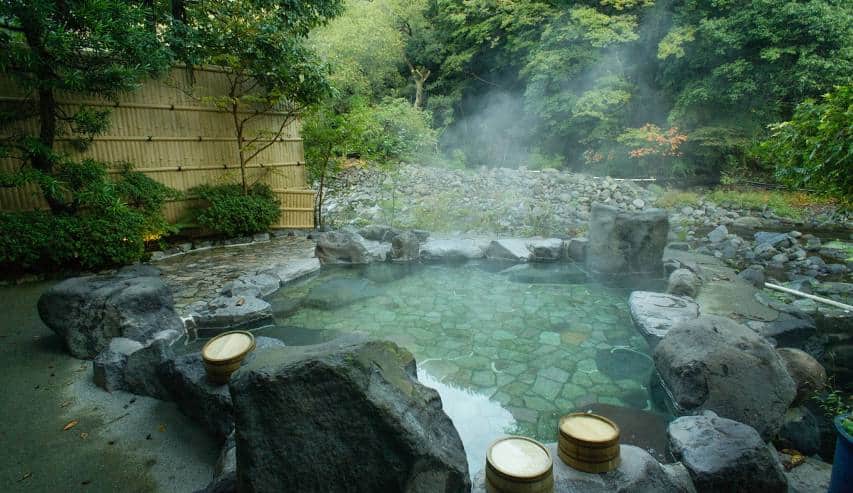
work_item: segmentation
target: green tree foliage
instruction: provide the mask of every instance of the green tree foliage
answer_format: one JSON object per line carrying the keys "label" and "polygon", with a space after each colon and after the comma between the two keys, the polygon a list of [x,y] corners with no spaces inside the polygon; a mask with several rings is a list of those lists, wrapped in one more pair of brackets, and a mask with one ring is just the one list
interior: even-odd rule
{"label": "green tree foliage", "polygon": [[168,188],[125,166],[117,180],[109,178],[105,164],[91,160],[76,162],[62,158],[54,163],[53,170],[57,180],[65,185],[67,203],[73,206],[73,213],[42,211],[8,212],[0,215],[0,270],[10,273],[18,273],[30,270],[49,271],[65,268],[80,269],[94,269],[138,261],[144,256],[144,240],[158,238],[167,226],[162,214],[163,204],[174,194]]}
{"label": "green tree foliage", "polygon": [[761,143],[760,150],[769,162],[775,164],[776,174],[780,181],[796,188],[807,188],[838,197],[848,202],[853,201],[853,85],[838,87],[818,100],[809,99],[798,105],[790,121],[771,125],[770,137]]}
{"label": "green tree foliage", "polygon": [[[314,53],[306,45],[305,40],[312,28],[323,24],[341,12],[341,0],[316,0],[311,2],[262,0],[213,0],[186,4],[188,24],[183,34],[187,55],[193,63],[207,63],[225,67],[228,84],[225,93],[202,98],[232,114],[243,193],[249,193],[251,187],[247,180],[246,166],[261,153],[280,139],[290,123],[304,111],[307,106],[320,100],[330,90],[324,67]],[[252,121],[273,109],[281,115],[281,123],[272,129],[252,125]]]}
{"label": "green tree foliage", "polygon": [[387,98],[376,105],[361,97],[352,97],[342,102],[330,99],[314,108],[303,120],[302,133],[305,145],[306,165],[310,181],[316,185],[318,191],[315,202],[315,224],[323,225],[322,209],[326,188],[341,169],[342,161],[348,156],[355,156],[371,161],[387,168],[400,161],[411,161],[434,154],[437,141],[436,133],[430,126],[430,114],[413,107],[407,100]]}
{"label": "green tree foliage", "polygon": [[[9,0],[0,3],[0,71],[13,77],[26,96],[14,104],[4,105],[0,114],[0,132],[9,137],[0,148],[0,157],[13,157],[20,160],[20,173],[40,185],[52,209],[65,210],[65,186],[53,178],[55,164],[62,161],[53,147],[58,136],[74,137],[82,147],[95,135],[104,131],[108,123],[108,111],[86,107],[71,109],[58,105],[57,94],[61,91],[90,94],[110,98],[135,88],[141,80],[164,70],[170,62],[169,52],[157,37],[152,21],[153,11],[139,3],[116,0]],[[19,124],[30,119],[38,120],[38,131],[30,134]]]}

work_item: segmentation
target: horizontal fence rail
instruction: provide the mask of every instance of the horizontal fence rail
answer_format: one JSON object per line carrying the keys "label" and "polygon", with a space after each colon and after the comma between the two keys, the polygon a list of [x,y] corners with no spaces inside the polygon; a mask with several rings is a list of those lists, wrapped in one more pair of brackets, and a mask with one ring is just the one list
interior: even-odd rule
{"label": "horizontal fence rail", "polygon": [[[121,96],[115,101],[90,98],[72,94],[57,94],[60,106],[70,111],[81,106],[91,106],[110,110],[110,126],[106,134],[96,136],[82,153],[76,149],[77,138],[61,134],[56,140],[56,148],[81,159],[90,158],[109,163],[129,162],[139,171],[166,185],[183,192],[202,184],[237,183],[240,172],[232,115],[203,99],[210,96],[226,94],[226,71],[216,67],[193,68],[194,84],[184,68],[176,67],[162,79],[145,82],[138,90]],[[280,201],[281,217],[275,228],[313,228],[314,191],[307,188],[303,144],[299,133],[300,123],[297,119],[286,123],[284,133],[276,139],[257,133],[265,131],[275,132],[285,121],[289,114],[281,111],[254,111],[247,109],[238,113],[255,115],[247,126],[248,140],[267,148],[245,167],[248,180],[268,184]],[[46,209],[47,204],[37,187],[29,185],[16,188],[0,188],[0,211]],[[185,192],[181,199],[168,202],[163,211],[172,223],[188,223],[192,207],[199,206],[200,200]],[[27,97],[10,76],[0,75],[0,107],[28,102]],[[33,119],[22,122],[15,133],[36,134],[39,122]],[[0,160],[0,170],[13,170],[21,162],[9,158]],[[108,171],[112,175],[120,173],[121,169],[112,166]],[[0,143],[9,136],[0,136]]]}

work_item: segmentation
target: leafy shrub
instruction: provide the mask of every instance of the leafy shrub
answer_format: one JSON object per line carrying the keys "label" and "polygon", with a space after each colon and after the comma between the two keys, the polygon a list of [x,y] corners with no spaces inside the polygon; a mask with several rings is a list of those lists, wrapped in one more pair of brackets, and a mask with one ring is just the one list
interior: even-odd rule
{"label": "leafy shrub", "polygon": [[0,265],[5,272],[14,273],[68,269],[96,269],[136,262],[144,256],[144,238],[158,230],[161,235],[167,224],[162,214],[163,204],[173,191],[125,165],[117,180],[110,179],[104,164],[93,160],[78,162],[64,160],[56,166],[55,178],[58,185],[56,192],[67,197],[68,210],[54,213],[42,211],[9,212],[0,214]]}
{"label": "leafy shrub", "polygon": [[771,126],[771,136],[760,145],[760,151],[765,159],[774,164],[776,177],[782,182],[792,187],[813,189],[818,192],[849,200],[853,197],[853,118],[853,86],[848,85],[838,87],[819,101],[808,99],[798,105],[791,120]]}
{"label": "leafy shrub", "polygon": [[207,185],[196,187],[192,191],[207,203],[206,207],[199,209],[197,213],[196,220],[200,225],[216,233],[228,236],[237,236],[267,231],[271,225],[277,221],[280,216],[279,203],[272,191],[266,184],[256,184],[251,187],[248,193],[244,194],[240,185],[232,184],[214,186]]}
{"label": "leafy shrub", "polygon": [[138,210],[143,214],[145,223],[144,228],[146,238],[158,238],[165,235],[176,232],[176,226],[168,223],[162,213],[163,207],[167,201],[175,199],[181,196],[179,192],[156,181],[142,173],[134,172],[129,164],[124,164],[120,174],[120,178],[116,183],[116,189],[118,193],[130,207]]}
{"label": "leafy shrub", "polygon": [[142,214],[131,209],[119,207],[113,210],[106,210],[95,213],[69,214],[65,213],[55,214],[45,211],[11,212],[0,214],[0,229],[4,233],[0,239],[0,264],[5,272],[14,273],[68,269],[95,269],[132,263],[141,259],[144,254],[143,227],[145,222]]}

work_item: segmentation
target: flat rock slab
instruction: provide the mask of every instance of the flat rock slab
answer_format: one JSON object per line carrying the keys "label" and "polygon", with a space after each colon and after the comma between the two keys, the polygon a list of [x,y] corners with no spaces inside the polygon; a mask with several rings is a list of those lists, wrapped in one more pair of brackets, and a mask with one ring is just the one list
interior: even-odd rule
{"label": "flat rock slab", "polygon": [[304,259],[295,259],[284,264],[277,266],[266,271],[278,277],[282,285],[298,279],[320,270],[321,266],[321,261],[317,258],[308,258]]}
{"label": "flat rock slab", "polygon": [[[642,449],[629,445],[620,445],[621,462],[618,468],[607,473],[593,474],[578,471],[563,463],[558,456],[556,443],[545,444],[553,460],[554,493],[597,493],[634,492],[687,493],[696,491],[683,467],[679,464],[662,465]],[[483,470],[474,477],[472,493],[485,493],[485,475]]]}
{"label": "flat rock slab", "polygon": [[225,331],[256,327],[272,319],[271,305],[262,299],[252,296],[219,296],[206,303],[200,303],[195,306],[192,314],[199,336],[204,337],[209,337]]}
{"label": "flat rock slab", "polygon": [[787,479],[780,464],[771,448],[752,427],[729,419],[719,417],[712,412],[706,412],[702,415],[678,418],[669,425],[668,432],[671,452],[688,470],[697,490],[701,492],[733,492],[737,491],[771,493],[783,493],[788,491]]}
{"label": "flat rock slab", "polygon": [[636,328],[643,336],[651,348],[655,347],[658,343],[672,328],[676,324],[683,321],[699,318],[699,305],[690,298],[668,294],[644,291],[633,291],[629,297],[628,303],[632,319]]}
{"label": "flat rock slab", "polygon": [[781,358],[768,341],[745,326],[723,317],[704,315],[697,319],[680,322],[659,342],[654,351],[654,361],[662,382],[677,414],[693,414],[709,409],[719,415],[745,423],[755,428],[763,438],[769,440],[777,434],[782,424],[785,413],[795,399],[796,385],[788,373]]}
{"label": "flat rock slab", "polygon": [[491,242],[487,240],[459,239],[430,239],[421,245],[420,250],[420,258],[427,261],[455,261],[477,259],[485,257],[485,250]]}
{"label": "flat rock slab", "polygon": [[736,272],[724,264],[721,260],[711,256],[667,248],[664,254],[664,262],[677,261],[682,265],[696,265],[703,273],[703,285],[695,300],[699,304],[701,315],[717,315],[742,320],[773,321],[779,319],[779,312],[759,302],[756,298],[757,289],[747,281],[738,277]]}

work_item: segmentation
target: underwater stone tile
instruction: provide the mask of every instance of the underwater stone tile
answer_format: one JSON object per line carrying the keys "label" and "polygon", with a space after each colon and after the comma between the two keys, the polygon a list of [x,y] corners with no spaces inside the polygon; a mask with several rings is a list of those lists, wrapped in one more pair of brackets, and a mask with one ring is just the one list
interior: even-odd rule
{"label": "underwater stone tile", "polygon": [[513,416],[517,420],[520,422],[533,424],[537,423],[539,416],[539,412],[536,410],[530,409],[523,407],[509,407],[508,410]]}
{"label": "underwater stone tile", "polygon": [[548,400],[553,400],[560,392],[562,387],[562,383],[554,381],[544,377],[540,374],[536,379],[532,388],[532,392]]}
{"label": "underwater stone tile", "polygon": [[512,398],[509,394],[499,391],[492,395],[491,400],[499,403],[504,406],[508,405]]}
{"label": "underwater stone tile", "polygon": [[470,382],[481,387],[487,387],[494,386],[496,382],[496,378],[494,373],[490,370],[478,370],[473,372]]}
{"label": "underwater stone tile", "polygon": [[556,411],[555,405],[551,402],[547,400],[537,396],[532,396],[528,395],[523,397],[524,403],[527,408],[539,411],[548,412],[552,411]]}
{"label": "underwater stone tile", "polygon": [[589,359],[580,360],[577,364],[576,370],[580,372],[597,372],[598,368],[594,359],[589,358]]}
{"label": "underwater stone tile", "polygon": [[589,388],[593,386],[593,382],[588,375],[580,372],[575,372],[571,378],[571,382],[577,385],[584,387]]}
{"label": "underwater stone tile", "polygon": [[566,371],[557,367],[549,367],[539,371],[539,376],[541,376],[560,383],[564,383],[569,380],[570,374]]}
{"label": "underwater stone tile", "polygon": [[501,372],[496,375],[496,383],[499,387],[503,387],[512,383],[515,381],[515,377],[509,374]]}
{"label": "underwater stone tile", "polygon": [[558,346],[561,342],[560,338],[560,334],[555,332],[542,332],[539,336],[539,341],[544,344],[554,345]]}

